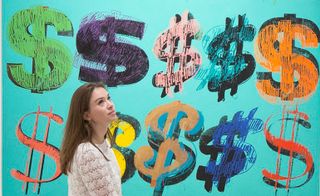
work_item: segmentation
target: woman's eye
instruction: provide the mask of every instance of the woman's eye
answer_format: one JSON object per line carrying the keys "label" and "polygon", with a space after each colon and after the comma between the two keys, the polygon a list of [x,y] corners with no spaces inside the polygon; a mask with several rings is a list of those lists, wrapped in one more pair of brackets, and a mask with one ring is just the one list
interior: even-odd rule
{"label": "woman's eye", "polygon": [[101,100],[97,103],[100,105],[104,104],[106,102],[103,100]]}

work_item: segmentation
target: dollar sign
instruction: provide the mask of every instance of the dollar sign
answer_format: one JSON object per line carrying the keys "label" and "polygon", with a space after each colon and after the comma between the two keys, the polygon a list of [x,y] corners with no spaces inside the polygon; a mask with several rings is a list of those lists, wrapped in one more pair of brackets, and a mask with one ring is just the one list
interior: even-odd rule
{"label": "dollar sign", "polygon": [[31,92],[39,93],[60,87],[67,79],[71,72],[72,66],[72,58],[68,49],[61,43],[53,39],[46,38],[47,30],[47,25],[53,25],[56,29],[59,35],[68,36],[72,36],[73,32],[72,22],[63,14],[47,7],[36,7],[34,8],[20,11],[13,16],[8,25],[10,46],[17,52],[21,54],[32,58],[32,73],[29,73],[24,69],[23,64],[9,63],[7,65],[9,78],[18,86],[31,90]]}
{"label": "dollar sign", "polygon": [[[318,27],[312,21],[305,19],[297,18],[293,15],[285,14],[283,18],[274,18],[265,22],[260,29],[257,39],[257,45],[255,51],[256,60],[264,67],[271,72],[257,72],[257,82],[256,86],[262,97],[271,102],[275,102],[278,97],[283,101],[293,101],[294,98],[307,98],[315,91],[318,81],[318,75],[319,69],[318,64],[314,56],[308,51],[295,46],[295,40],[298,39],[301,43],[302,47],[318,47],[318,43],[320,40],[320,33]],[[280,72],[280,82],[275,81],[272,76],[272,72]]]}
{"label": "dollar sign", "polygon": [[194,141],[198,139],[203,129],[203,117],[201,113],[189,106],[176,101],[159,107],[148,114],[145,121],[146,127],[149,127],[148,140],[150,146],[143,146],[137,150],[134,160],[135,166],[139,172],[139,174],[145,181],[150,182],[151,186],[156,188],[154,190],[154,195],[162,195],[165,185],[170,185],[175,184],[183,180],[189,176],[195,167],[195,155],[192,149],[180,142],[178,140],[181,130],[186,131],[185,136],[189,141]]}
{"label": "dollar sign", "polygon": [[[38,111],[27,114],[21,118],[17,127],[16,135],[19,140],[24,144],[29,147],[28,158],[26,165],[26,170],[24,174],[18,170],[14,169],[11,170],[11,175],[17,179],[23,181],[23,185],[22,190],[25,186],[25,192],[27,195],[28,187],[28,183],[30,182],[34,183],[34,193],[36,189],[36,185],[38,185],[38,195],[40,191],[40,183],[49,182],[54,180],[61,175],[60,164],[60,160],[59,149],[47,143],[49,131],[51,120],[53,120],[57,123],[60,124],[64,123],[62,117],[52,113],[52,107],[49,112],[40,112],[40,107],[38,107]],[[56,165],[56,169],[54,174],[51,178],[44,180],[40,178],[42,178],[42,174],[44,159],[44,155],[50,156],[54,161]],[[31,138],[26,135],[22,132],[22,123],[26,117],[33,114],[36,114],[36,120],[34,126],[33,132]],[[38,126],[39,118],[40,115],[45,116],[48,118],[46,129],[45,131],[44,138],[42,142],[36,139],[36,135]],[[30,175],[31,166],[33,154],[34,149],[41,153],[40,159],[39,161],[37,175],[35,179],[31,178]]]}
{"label": "dollar sign", "polygon": [[142,39],[145,24],[140,22],[129,20],[117,19],[114,17],[107,17],[103,20],[96,20],[94,16],[92,20],[83,22],[77,34],[77,49],[83,59],[80,61],[81,65],[80,69],[79,78],[84,81],[91,82],[102,81],[109,86],[114,86],[134,83],[139,81],[144,78],[149,68],[148,58],[145,52],[138,47],[131,44],[121,42],[128,41],[116,39],[117,34],[135,37]]}
{"label": "dollar sign", "polygon": [[[225,188],[225,184],[230,181],[230,178],[238,174],[246,172],[252,167],[256,160],[256,153],[254,148],[252,145],[245,143],[246,138],[249,132],[256,133],[262,130],[263,124],[262,120],[253,118],[257,108],[253,108],[247,118],[243,118],[243,112],[237,112],[234,116],[232,122],[227,122],[227,116],[222,117],[218,126],[209,129],[202,134],[200,140],[200,150],[205,154],[210,154],[210,160],[207,166],[199,166],[197,173],[197,180],[205,180],[205,189],[209,192],[211,192],[213,183],[217,186],[219,192],[223,192]],[[207,145],[211,142],[212,140],[212,145]]]}
{"label": "dollar sign", "polygon": [[[314,164],[313,160],[312,155],[306,147],[296,142],[295,141],[297,133],[299,129],[299,125],[301,125],[305,128],[310,129],[311,125],[308,121],[309,118],[307,114],[298,111],[298,107],[294,110],[286,110],[286,107],[284,105],[281,121],[281,126],[280,137],[273,136],[270,132],[271,125],[268,125],[270,120],[272,116],[269,117],[265,123],[264,128],[264,132],[266,139],[267,143],[271,149],[277,152],[276,173],[272,173],[265,169],[262,170],[263,178],[264,182],[272,186],[277,190],[277,188],[285,188],[288,192],[289,188],[296,188],[301,186],[308,182],[312,178],[314,171]],[[293,166],[293,158],[297,159],[305,164],[305,169],[302,174],[296,176],[292,176]],[[280,170],[281,154],[289,156],[288,169],[287,176],[280,174]],[[285,139],[285,133],[287,126],[288,122],[293,121],[291,132],[291,137],[289,140]],[[301,184],[292,185],[290,184],[292,180],[296,180],[303,177],[303,176],[307,175],[306,179],[303,183],[299,182]],[[280,183],[279,181],[285,181],[285,184]],[[292,117],[288,115],[294,115]]]}
{"label": "dollar sign", "polygon": [[253,73],[255,68],[255,61],[252,55],[247,52],[243,54],[243,41],[252,41],[255,34],[255,29],[252,25],[248,25],[245,16],[238,15],[238,26],[233,27],[234,20],[226,17],[226,26],[222,33],[220,28],[214,28],[205,35],[203,39],[203,46],[208,56],[211,65],[209,69],[200,69],[195,78],[202,80],[197,89],[198,90],[202,89],[208,82],[208,89],[212,92],[218,92],[218,102],[224,100],[225,96],[225,90],[231,89],[230,95],[232,96],[237,93],[238,85],[248,80]]}
{"label": "dollar sign", "polygon": [[119,113],[117,113],[118,119],[117,121],[112,122],[109,128],[114,138],[115,136],[115,144],[113,150],[115,154],[120,168],[121,174],[122,183],[126,182],[129,179],[134,175],[135,171],[134,162],[134,158],[135,152],[127,147],[131,145],[138,137],[141,131],[140,124],[138,120],[133,117]]}
{"label": "dollar sign", "polygon": [[[156,87],[164,87],[161,96],[162,97],[172,93],[168,90],[171,86],[175,86],[174,92],[182,91],[182,86],[183,82],[194,76],[199,67],[201,63],[201,59],[200,54],[191,48],[191,43],[192,39],[198,38],[200,29],[197,21],[193,18],[192,14],[188,12],[184,12],[181,18],[181,16],[177,14],[171,21],[170,27],[167,31],[163,33],[157,38],[153,51],[156,56],[162,61],[167,62],[167,69],[166,73],[160,72],[153,76],[153,85]],[[177,72],[175,72],[175,63],[179,62],[179,68]],[[181,44],[181,52],[177,52],[179,48],[179,41]]]}

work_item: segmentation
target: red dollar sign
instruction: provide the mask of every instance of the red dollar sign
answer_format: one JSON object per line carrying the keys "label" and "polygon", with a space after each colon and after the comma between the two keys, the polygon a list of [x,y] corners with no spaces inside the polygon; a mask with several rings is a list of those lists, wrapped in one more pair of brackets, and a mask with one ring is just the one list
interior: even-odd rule
{"label": "red dollar sign", "polygon": [[[308,129],[311,127],[311,124],[307,121],[309,118],[307,114],[298,111],[298,109],[286,111],[285,106],[284,108],[281,120],[282,122],[281,126],[280,137],[278,138],[274,136],[270,133],[271,124],[268,128],[269,121],[272,116],[268,118],[264,126],[264,133],[268,144],[272,149],[278,153],[277,157],[276,168],[276,173],[272,173],[265,169],[262,172],[263,176],[264,176],[263,180],[268,184],[274,186],[275,189],[280,188],[284,188],[287,190],[290,188],[296,188],[301,186],[308,182],[312,178],[314,171],[314,164],[313,160],[312,155],[306,147],[296,142],[295,141],[297,133],[294,132],[299,130],[298,129],[299,124]],[[303,173],[295,176],[291,176],[292,171],[293,167],[293,158],[297,159],[301,161],[306,165]],[[281,154],[289,156],[288,172],[287,176],[280,175],[280,165],[281,160],[280,158]],[[291,131],[291,137],[289,141],[284,138],[287,121],[293,121],[293,125]],[[307,178],[304,182],[294,186],[290,185],[291,180],[301,178],[308,174]],[[285,184],[282,184],[278,181],[285,181]],[[289,115],[293,115],[295,117],[289,117]]]}
{"label": "red dollar sign", "polygon": [[[16,130],[16,134],[19,140],[24,144],[29,147],[28,159],[26,163],[26,169],[25,174],[15,169],[11,169],[11,175],[17,179],[25,182],[24,183],[22,189],[24,189],[25,184],[27,185],[25,191],[27,194],[28,186],[28,182],[34,183],[34,190],[39,183],[38,190],[38,194],[40,190],[40,183],[53,181],[61,175],[59,149],[47,143],[48,133],[50,125],[51,119],[60,124],[64,123],[62,117],[52,113],[52,109],[50,109],[50,112],[40,112],[40,106],[37,112],[33,112],[25,115],[20,120]],[[43,163],[45,154],[51,157],[54,161],[56,165],[56,169],[54,175],[49,179],[43,180],[41,179]],[[36,119],[33,131],[31,138],[26,135],[22,132],[22,128],[21,126],[24,119],[28,116],[36,113]],[[46,128],[43,142],[36,140],[36,134],[38,125],[39,115],[42,115],[48,117],[48,122]],[[41,154],[36,179],[30,178],[30,172],[33,149],[38,150]]]}

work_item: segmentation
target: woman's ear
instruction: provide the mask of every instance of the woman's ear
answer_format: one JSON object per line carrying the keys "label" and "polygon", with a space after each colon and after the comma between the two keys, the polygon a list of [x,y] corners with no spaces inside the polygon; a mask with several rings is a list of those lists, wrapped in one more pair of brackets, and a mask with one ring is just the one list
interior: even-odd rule
{"label": "woman's ear", "polygon": [[85,120],[90,121],[91,119],[88,111],[86,111],[85,113],[84,111],[83,118]]}

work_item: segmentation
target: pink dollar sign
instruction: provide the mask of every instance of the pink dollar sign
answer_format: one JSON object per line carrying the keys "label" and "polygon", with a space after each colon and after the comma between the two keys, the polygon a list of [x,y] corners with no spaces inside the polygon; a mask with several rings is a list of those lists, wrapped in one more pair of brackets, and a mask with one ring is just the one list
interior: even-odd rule
{"label": "pink dollar sign", "polygon": [[[162,87],[164,88],[162,92],[161,97],[172,94],[169,90],[170,86],[175,86],[174,92],[182,91],[182,86],[183,82],[195,75],[201,63],[201,59],[200,54],[191,48],[191,43],[192,39],[196,38],[200,38],[199,33],[200,28],[197,22],[189,12],[183,12],[185,13],[181,16],[177,14],[172,18],[170,24],[170,28],[159,36],[156,41],[153,51],[158,58],[162,61],[167,62],[167,69],[166,73],[160,72],[154,75],[153,80],[153,85],[156,87]],[[179,62],[179,69],[175,72],[174,65]],[[179,47],[179,42],[181,43]]]}

